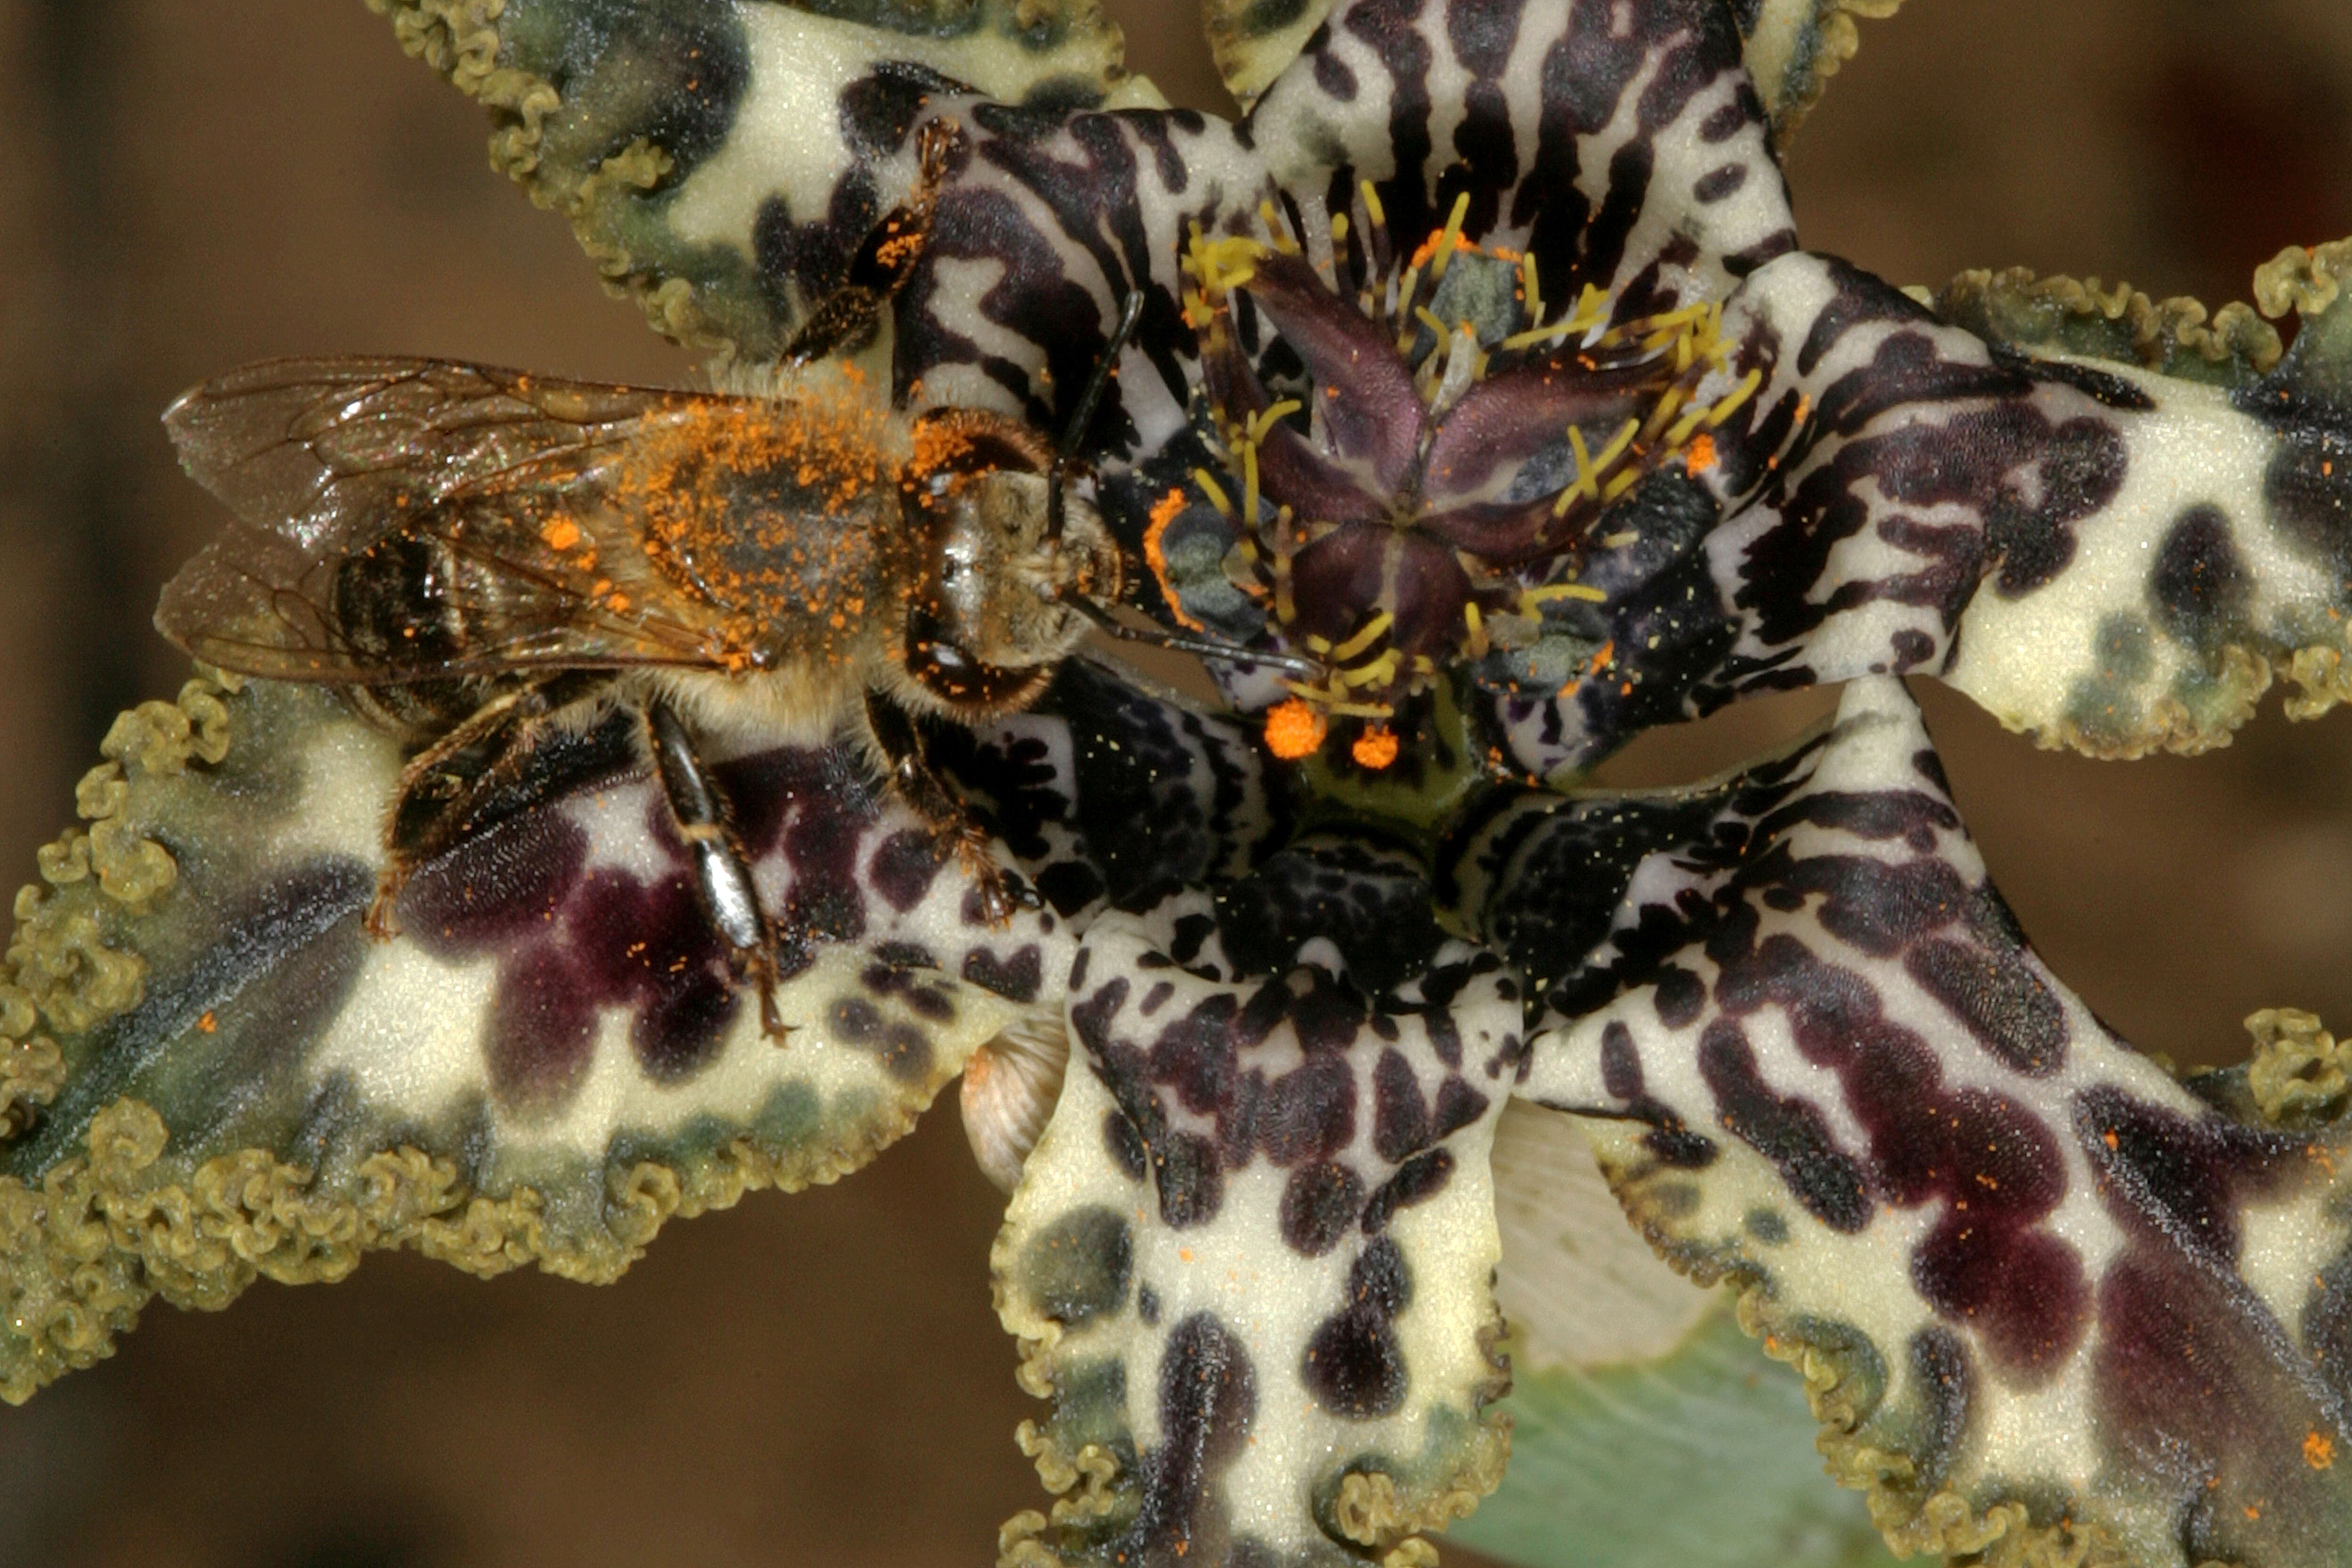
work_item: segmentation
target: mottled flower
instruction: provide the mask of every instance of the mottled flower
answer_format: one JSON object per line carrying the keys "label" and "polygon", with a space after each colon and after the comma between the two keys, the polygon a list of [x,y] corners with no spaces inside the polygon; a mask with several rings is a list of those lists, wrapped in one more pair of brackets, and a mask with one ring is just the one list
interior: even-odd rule
{"label": "mottled flower", "polygon": [[[1569,1354],[1596,1320],[1662,1357],[1689,1321],[1674,1302],[1558,1269],[1584,1137],[1643,1237],[1686,1273],[1737,1287],[1740,1323],[1802,1372],[1831,1463],[1896,1547],[1991,1562],[2332,1563],[2348,1548],[2352,1290],[2342,1053],[2307,1016],[2258,1014],[2249,1065],[2182,1081],[2120,1043],[2032,953],[1964,829],[1903,674],[1938,676],[2039,740],[2113,756],[2221,744],[2277,673],[2309,715],[2352,690],[2352,243],[2286,252],[2255,279],[2263,311],[2301,317],[2291,350],[2245,306],[2102,305],[2076,285],[1975,274],[1927,299],[1799,247],[1775,153],[1852,37],[1843,13],[1805,0],[1351,0],[1211,7],[1240,123],[1162,106],[1082,4],[383,3],[407,45],[494,112],[494,150],[669,333],[741,373],[780,354],[913,179],[926,126],[955,127],[926,244],[869,359],[893,408],[990,408],[1060,439],[1128,300],[1142,311],[1111,392],[1071,437],[1155,622],[1226,644],[1216,710],[1082,657],[1024,712],[931,734],[932,751],[1037,903],[1005,921],[929,823],[867,777],[857,748],[742,745],[719,770],[761,902],[779,915],[780,1050],[744,1006],[627,724],[570,731],[403,892],[396,942],[362,931],[398,747],[313,688],[205,678],[121,721],[21,917],[0,1002],[5,1389],[13,1398],[100,1355],[151,1295],[215,1306],[254,1278],[334,1279],[373,1246],[610,1279],[667,1218],[861,1164],[961,1070],[976,1148],[1013,1191],[993,1260],[999,1310],[1049,1411],[1021,1435],[1055,1502],[1006,1525],[1006,1563],[1412,1563],[1498,1482],[1507,1451],[1504,1296],[1528,1347]],[[1849,682],[1833,722],[1727,776],[1664,794],[1598,790],[1585,771],[1636,733],[1754,691]]]}

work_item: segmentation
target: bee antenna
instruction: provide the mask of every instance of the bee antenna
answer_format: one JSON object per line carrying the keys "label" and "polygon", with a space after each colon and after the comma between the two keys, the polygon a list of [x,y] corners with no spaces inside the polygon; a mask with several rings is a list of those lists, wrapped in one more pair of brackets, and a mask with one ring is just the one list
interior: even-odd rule
{"label": "bee antenna", "polygon": [[1082,392],[1047,472],[1047,537],[1059,539],[1063,524],[1063,483],[1065,475],[1087,431],[1118,360],[1136,330],[1145,301],[1140,289],[1129,290],[1123,300],[1118,320]]}
{"label": "bee antenna", "polygon": [[1118,361],[1138,326],[1145,300],[1142,289],[1131,289],[1124,298],[1117,323],[1083,390],[1057,448],[1056,458],[1065,461],[1074,457],[1092,420]]}
{"label": "bee antenna", "polygon": [[1297,656],[1261,651],[1223,640],[1132,626],[1115,618],[1100,605],[1083,598],[1074,598],[1068,602],[1104,633],[1116,637],[1222,662],[1264,666],[1311,679],[1319,679],[1327,671],[1314,661]]}

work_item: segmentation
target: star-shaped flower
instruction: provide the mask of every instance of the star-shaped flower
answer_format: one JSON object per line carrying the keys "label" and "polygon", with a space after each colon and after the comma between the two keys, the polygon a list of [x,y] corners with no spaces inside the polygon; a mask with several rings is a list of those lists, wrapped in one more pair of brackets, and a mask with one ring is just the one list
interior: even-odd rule
{"label": "star-shaped flower", "polygon": [[[1497,1482],[1507,1453],[1495,1173],[1580,1126],[1642,1235],[1695,1278],[1738,1286],[1741,1323],[1803,1373],[1832,1463],[1898,1547],[2001,1561],[2327,1563],[2346,1550],[2352,1226],[2336,1179],[2347,1099],[2336,1045],[2303,1015],[2262,1014],[2249,1066],[2179,1082],[2117,1041],[2032,954],[1964,830],[1902,674],[1937,675],[2042,741],[2115,756],[2221,744],[2277,672],[2316,713],[2352,680],[2352,244],[2284,254],[2256,279],[2258,303],[2301,318],[2291,350],[2243,306],[2213,316],[2000,277],[1922,300],[1798,245],[1775,153],[1852,35],[1836,6],[1720,0],[1349,0],[1212,7],[1239,123],[1160,106],[1090,8],[1032,0],[887,6],[384,3],[407,45],[494,111],[498,161],[572,218],[599,264],[673,335],[746,371],[780,354],[917,177],[919,143],[952,149],[875,370],[890,408],[982,407],[1061,436],[1129,299],[1142,311],[1110,393],[1072,437],[1154,622],[1224,645],[1216,711],[1079,658],[1027,711],[931,734],[932,751],[1038,903],[1010,919],[855,748],[740,744],[716,772],[779,943],[780,1051],[742,1000],[626,721],[568,731],[406,887],[394,942],[362,931],[397,745],[312,688],[207,677],[121,721],[21,916],[0,1001],[5,1385],[13,1397],[100,1355],[148,1297],[218,1305],[253,1278],[336,1279],[369,1247],[412,1245],[469,1268],[613,1277],[667,1218],[861,1164],[959,1072],[977,1151],[1014,1190],[994,1258],[999,1309],[1050,1412],[1021,1436],[1057,1501],[1006,1526],[1007,1563],[1411,1563]],[[1833,723],[1729,776],[1664,794],[1596,790],[1583,773],[1638,731],[1763,690],[1844,681]]]}

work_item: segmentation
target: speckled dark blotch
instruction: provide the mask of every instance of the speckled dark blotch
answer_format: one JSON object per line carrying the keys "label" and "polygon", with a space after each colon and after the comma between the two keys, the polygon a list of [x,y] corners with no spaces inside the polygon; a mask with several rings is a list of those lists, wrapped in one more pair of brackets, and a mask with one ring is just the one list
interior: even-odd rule
{"label": "speckled dark blotch", "polygon": [[1298,1167],[1286,1180],[1279,1207],[1280,1226],[1285,1242],[1294,1250],[1309,1258],[1324,1256],[1356,1226],[1365,1200],[1365,1182],[1352,1169],[1337,1162],[1326,1161]]}
{"label": "speckled dark blotch", "polygon": [[1142,1485],[1138,1513],[1122,1537],[1106,1547],[1107,1562],[1155,1563],[1190,1557],[1196,1537],[1213,1534],[1216,1525],[1209,1517],[1211,1484],[1248,1440],[1256,1413],[1256,1373],[1244,1342],[1211,1312],[1203,1310],[1182,1319],[1169,1332],[1160,1362],[1158,1390],[1162,1442],[1139,1457]]}
{"label": "speckled dark blotch", "polygon": [[961,972],[963,979],[982,989],[1024,1005],[1035,1000],[1043,983],[1042,953],[1037,944],[1030,942],[1014,951],[1009,957],[1001,958],[985,949],[976,948],[966,954]]}
{"label": "speckled dark blotch", "polygon": [[1058,1216],[1027,1241],[1016,1267],[1016,1277],[1040,1315],[1073,1327],[1124,1304],[1133,1266],[1133,1237],[1125,1216],[1105,1205],[1087,1205]]}
{"label": "speckled dark blotch", "polygon": [[1319,1405],[1342,1418],[1365,1419],[1391,1414],[1402,1405],[1409,1384],[1408,1372],[1392,1321],[1412,1300],[1411,1273],[1394,1240],[1384,1237],[1370,1241],[1349,1269],[1345,1305],[1319,1323],[1308,1339],[1300,1367],[1300,1379]]}

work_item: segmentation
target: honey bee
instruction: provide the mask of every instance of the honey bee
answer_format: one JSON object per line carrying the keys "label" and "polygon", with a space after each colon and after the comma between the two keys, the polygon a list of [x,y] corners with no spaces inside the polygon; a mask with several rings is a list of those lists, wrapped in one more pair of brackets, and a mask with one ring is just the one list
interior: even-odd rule
{"label": "honey bee", "polygon": [[[589,384],[428,358],[320,358],[262,363],[197,386],[164,417],[185,468],[237,516],[165,589],[155,621],[163,635],[200,659],[245,675],[333,685],[354,710],[411,748],[383,823],[384,863],[366,924],[388,937],[401,886],[414,868],[463,839],[490,795],[524,779],[532,750],[558,728],[622,707],[633,711],[713,927],[761,995],[763,1029],[778,1038],[776,937],[697,738],[811,744],[853,735],[903,799],[959,843],[1000,921],[1014,897],[975,826],[926,760],[919,719],[981,721],[1031,704],[1094,624],[1127,583],[1119,550],[1090,501],[1072,492],[1073,448],[1140,309],[1135,295],[1062,443],[988,411],[949,407],[910,417],[842,390],[751,396]],[[839,289],[816,307],[786,359],[800,365],[869,341],[919,253],[955,128],[926,124],[916,192],[874,227]]]}

